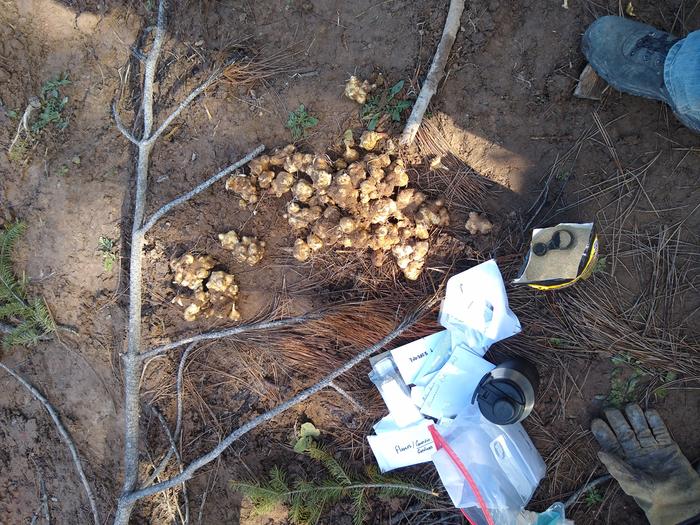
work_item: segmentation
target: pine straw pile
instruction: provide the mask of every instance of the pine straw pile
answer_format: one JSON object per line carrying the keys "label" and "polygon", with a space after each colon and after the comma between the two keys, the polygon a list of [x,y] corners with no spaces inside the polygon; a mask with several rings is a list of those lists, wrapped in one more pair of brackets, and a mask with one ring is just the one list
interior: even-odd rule
{"label": "pine straw pile", "polygon": [[[559,366],[562,354],[573,358],[616,357],[628,362],[633,362],[653,377],[671,372],[689,381],[700,380],[700,340],[694,319],[698,312],[695,292],[699,273],[691,244],[681,239],[681,228],[663,228],[654,234],[627,231],[620,243],[623,248],[619,262],[629,275],[619,272],[626,282],[619,281],[604,269],[607,263],[604,258],[593,277],[570,288],[543,294],[526,287],[511,287],[508,291],[511,306],[521,321],[524,333],[502,342],[500,348],[526,356],[545,365]],[[631,282],[633,276],[638,282]]]}
{"label": "pine straw pile", "polygon": [[[547,473],[532,501],[533,508],[544,508],[556,501],[562,501],[592,478],[605,473],[596,456],[597,447],[587,427],[575,422],[582,419],[575,406],[592,407],[597,403],[582,392],[588,377],[609,369],[612,363],[636,374],[634,388],[628,392],[630,399],[645,403],[659,401],[672,389],[682,389],[700,380],[700,333],[697,329],[698,300],[696,291],[699,272],[696,244],[685,239],[691,232],[683,231],[682,224],[660,228],[652,233],[621,229],[618,224],[602,223],[603,246],[614,245],[618,247],[618,271],[612,276],[605,259],[591,278],[563,290],[544,293],[525,287],[508,286],[508,293],[511,307],[522,322],[523,332],[496,345],[493,354],[520,355],[537,362],[542,378],[546,378],[533,414],[524,423],[547,464]],[[602,513],[619,493],[619,486],[613,482],[600,488],[601,500],[593,508],[580,503],[574,509],[574,519],[591,520],[591,513]],[[517,261],[499,261],[506,277],[517,273]],[[611,378],[608,397],[597,402],[601,407],[611,402],[614,386]]]}

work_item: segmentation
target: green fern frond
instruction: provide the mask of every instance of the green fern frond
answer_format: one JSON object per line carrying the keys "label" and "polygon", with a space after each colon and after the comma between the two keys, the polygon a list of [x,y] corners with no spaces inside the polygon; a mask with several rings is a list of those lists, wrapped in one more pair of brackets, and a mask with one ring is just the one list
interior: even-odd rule
{"label": "green fern frond", "polygon": [[256,483],[249,483],[232,481],[231,484],[232,488],[251,500],[253,508],[256,514],[263,515],[270,512],[280,504],[285,502],[284,494],[269,487]]}
{"label": "green fern frond", "polygon": [[365,489],[360,489],[355,492],[353,499],[353,525],[362,525],[365,519],[366,515],[366,508]]}
{"label": "green fern frond", "polygon": [[21,285],[12,271],[11,263],[4,261],[0,261],[0,299],[10,301],[15,301],[21,303],[26,304],[23,298],[23,294]]}
{"label": "green fern frond", "polygon": [[10,254],[16,242],[26,230],[26,224],[20,221],[15,221],[8,226],[6,225],[0,235],[0,259],[7,259],[9,263]]}
{"label": "green fern frond", "polygon": [[326,494],[330,502],[335,502],[341,499],[347,492],[343,485],[339,485],[336,481],[329,479],[320,481],[318,485],[318,489]]}
{"label": "green fern frond", "polygon": [[270,472],[270,480],[269,485],[271,489],[276,491],[280,493],[287,492],[290,490],[286,480],[286,476],[285,472],[275,465]]}
{"label": "green fern frond", "polygon": [[368,508],[367,500],[368,494],[373,493],[381,497],[414,496],[423,499],[429,499],[436,495],[433,491],[405,481],[397,477],[384,476],[378,473],[376,469],[367,469],[367,475],[356,478],[330,453],[314,441],[310,441],[304,452],[313,459],[321,463],[330,476],[326,479],[310,481],[303,479],[296,480],[291,491],[283,471],[276,467],[271,470],[269,483],[263,485],[232,482],[232,487],[251,499],[252,503],[258,515],[271,508],[271,504],[286,504],[289,521],[295,525],[316,525],[327,508],[331,507],[346,497],[352,499],[353,517],[353,525],[362,525],[366,517]]}
{"label": "green fern frond", "polygon": [[33,301],[34,316],[39,326],[43,329],[44,333],[50,333],[56,331],[56,325],[47,304],[43,298],[38,298]]}
{"label": "green fern frond", "polygon": [[48,307],[43,298],[35,298],[31,299],[27,297],[27,281],[24,275],[18,278],[13,269],[11,256],[15,244],[26,228],[24,223],[18,221],[5,226],[0,232],[0,319],[5,319],[17,324],[12,331],[3,337],[3,344],[5,348],[18,345],[32,345],[37,343],[41,336],[51,333],[57,329]]}
{"label": "green fern frond", "polygon": [[15,346],[32,346],[38,342],[40,335],[34,327],[33,322],[25,321],[3,337],[3,347],[8,348]]}
{"label": "green fern frond", "polygon": [[289,508],[288,517],[291,522],[296,525],[308,525],[312,523],[309,508],[305,506],[303,501],[295,497],[290,503]]}
{"label": "green fern frond", "polygon": [[14,318],[21,318],[27,316],[27,308],[23,304],[15,302],[14,303],[8,302],[9,303],[0,304],[0,320],[8,320]]}
{"label": "green fern frond", "polygon": [[314,484],[300,479],[295,485],[295,489],[290,494],[289,503],[289,515],[290,521],[296,525],[315,525],[318,521],[325,506],[325,502],[324,495],[320,493]]}
{"label": "green fern frond", "polygon": [[352,482],[345,469],[335,458],[319,445],[316,443],[312,443],[308,448],[306,452],[310,457],[321,462],[330,475],[341,485],[350,485]]}

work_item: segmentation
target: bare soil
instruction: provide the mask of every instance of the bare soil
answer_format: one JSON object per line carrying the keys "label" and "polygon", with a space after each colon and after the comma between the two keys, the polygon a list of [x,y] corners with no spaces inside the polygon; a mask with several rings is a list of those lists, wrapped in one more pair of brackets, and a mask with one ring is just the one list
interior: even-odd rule
{"label": "bare soil", "polygon": [[[4,350],[1,359],[27,376],[58,408],[84,459],[104,517],[112,513],[120,487],[122,412],[119,354],[124,349],[126,260],[107,273],[96,247],[100,235],[120,240],[121,256],[128,254],[134,151],[111,121],[110,106],[116,99],[128,117],[138,104],[138,79],[134,44],[153,17],[149,3],[37,0],[0,0],[0,219],[21,218],[30,226],[17,252],[17,270],[25,272],[33,293],[44,295],[58,322],[75,328],[33,348]],[[518,253],[496,235],[526,217],[553,165],[561,192],[548,198],[555,212],[541,219],[550,222],[597,220],[610,223],[617,210],[604,197],[575,204],[619,169],[600,134],[586,138],[595,128],[594,113],[601,118],[621,165],[639,168],[650,162],[644,182],[645,195],[624,228],[651,231],[683,221],[688,243],[696,247],[700,215],[692,213],[700,200],[697,136],[682,126],[665,105],[609,91],[600,103],[571,97],[584,60],[579,50],[580,35],[597,16],[617,12],[618,3],[569,0],[568,9],[553,1],[532,0],[516,3],[492,0],[467,5],[445,79],[430,109],[430,118],[440,125],[456,155],[493,184],[480,207],[496,223],[493,240],[472,240],[463,230],[466,208],[453,208],[454,235],[473,249],[517,263]],[[291,140],[285,124],[289,111],[303,104],[321,121],[302,144],[309,151],[322,152],[349,127],[359,127],[358,106],[342,96],[345,80],[354,73],[364,78],[380,70],[389,82],[404,79],[415,96],[441,33],[449,1],[236,0],[229,2],[175,2],[169,24],[169,41],[158,72],[158,108],[162,115],[202,80],[202,74],[237,45],[265,57],[288,47],[296,67],[252,86],[217,85],[192,107],[154,151],[150,173],[149,209],[153,210],[202,181],[260,143],[281,147]],[[321,267],[295,262],[289,250],[293,243],[279,200],[265,199],[253,210],[242,209],[220,183],[169,215],[152,230],[146,250],[145,333],[148,342],[159,342],[218,325],[210,321],[187,324],[174,304],[168,260],[188,249],[210,254],[238,277],[243,318],[249,320],[282,296],[287,313],[302,312],[343,295],[361,276],[345,276],[343,285],[311,286]],[[228,485],[228,480],[263,476],[273,465],[285,465],[292,475],[313,474],[315,467],[290,449],[295,427],[307,419],[326,432],[329,444],[357,467],[374,461],[363,437],[372,419],[355,412],[345,399],[330,390],[245,437],[189,485],[190,514],[201,523],[285,523],[285,513],[256,517]],[[243,344],[222,342],[198,348],[186,372],[185,462],[209,448],[238,423],[273,406],[316,378],[283,358]],[[44,411],[12,378],[0,376],[0,523],[29,523],[40,502],[39,479],[44,478],[54,523],[88,523],[91,517],[69,457]],[[531,507],[542,510],[602,472],[588,428],[610,394],[612,363],[600,357],[574,358],[559,349],[560,366],[543,366],[543,390],[527,427],[551,468]],[[66,71],[70,77],[67,130],[44,134],[26,162],[12,162],[5,154],[18,124],[9,111],[21,112],[44,81]],[[646,396],[660,411],[690,461],[700,459],[700,396],[692,383],[680,383],[665,396]],[[641,523],[645,519],[635,504],[612,483],[602,489],[603,502],[581,503],[571,509],[576,523]],[[685,0],[633,4],[639,19],[680,35],[700,27],[700,12]],[[220,247],[216,234],[231,229],[266,239],[270,256],[253,270],[237,263]],[[171,414],[177,356],[150,362],[143,381],[144,397]],[[171,523],[172,509],[158,496],[138,509],[135,523]],[[363,404],[377,403],[363,368],[345,380]],[[374,504],[368,522],[386,523],[411,501]],[[148,454],[156,455],[166,446],[156,421],[144,414]],[[635,272],[619,264],[613,276],[635,295]],[[684,298],[690,326],[697,325],[698,294]],[[350,523],[347,508],[339,506],[323,523]],[[419,482],[434,482],[429,467],[410,470]],[[439,188],[416,172],[413,183]],[[603,232],[603,252],[611,239]]]}

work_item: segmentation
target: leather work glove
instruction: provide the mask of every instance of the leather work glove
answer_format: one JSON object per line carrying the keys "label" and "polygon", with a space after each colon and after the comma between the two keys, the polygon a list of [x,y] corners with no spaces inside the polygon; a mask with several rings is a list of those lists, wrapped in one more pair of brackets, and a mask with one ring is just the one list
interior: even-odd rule
{"label": "leather work glove", "polygon": [[625,409],[626,419],[618,409],[605,410],[606,423],[600,419],[593,420],[591,430],[602,449],[598,454],[599,458],[626,494],[632,496],[645,513],[651,525],[675,525],[700,515],[700,477],[672,438],[657,411],[652,409],[643,412],[638,404],[630,404]]}

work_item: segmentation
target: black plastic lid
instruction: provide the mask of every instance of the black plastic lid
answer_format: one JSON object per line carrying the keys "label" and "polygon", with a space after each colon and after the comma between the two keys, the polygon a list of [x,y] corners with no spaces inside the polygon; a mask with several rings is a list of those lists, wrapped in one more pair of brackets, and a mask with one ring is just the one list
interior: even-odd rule
{"label": "black plastic lid", "polygon": [[523,392],[517,384],[507,379],[492,379],[490,372],[481,381],[477,389],[476,394],[477,401],[480,411],[487,420],[499,425],[506,425],[513,424],[519,421],[525,409],[525,396]]}

